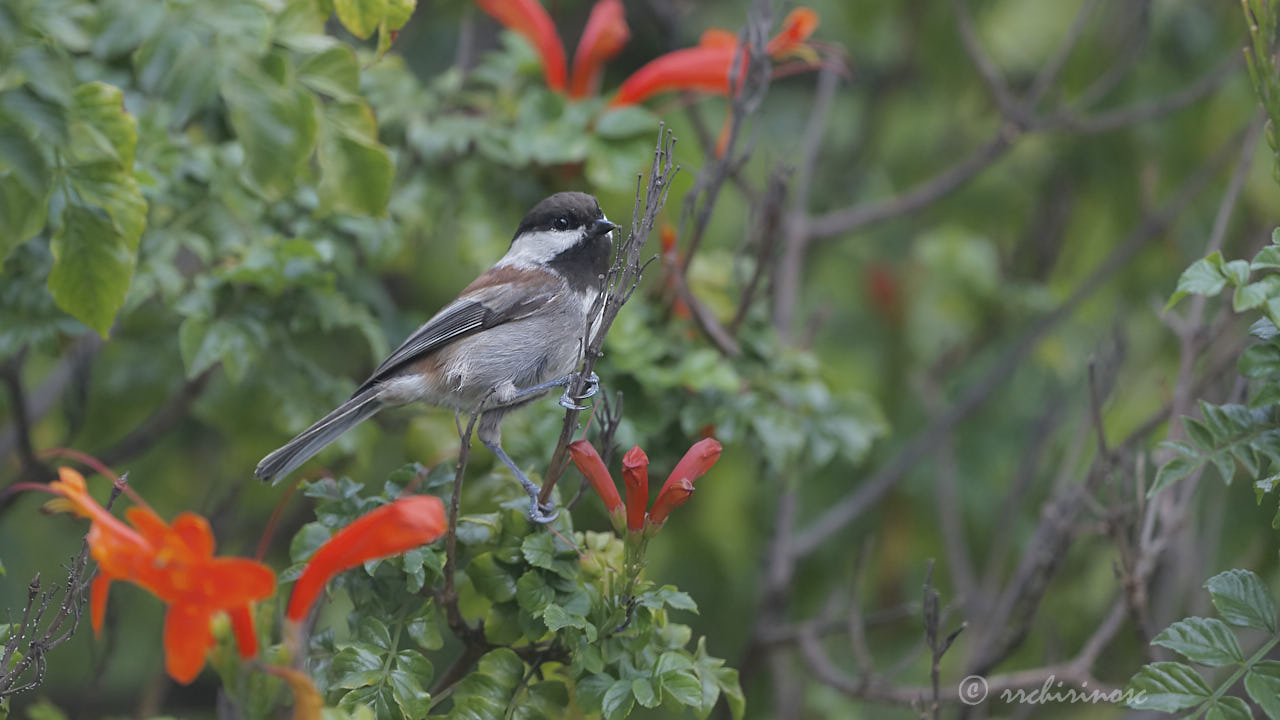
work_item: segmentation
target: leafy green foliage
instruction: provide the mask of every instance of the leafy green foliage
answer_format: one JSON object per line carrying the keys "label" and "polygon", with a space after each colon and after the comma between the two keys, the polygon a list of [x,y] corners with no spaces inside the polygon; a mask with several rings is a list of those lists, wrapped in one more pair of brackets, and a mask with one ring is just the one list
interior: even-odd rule
{"label": "leafy green foliage", "polygon": [[[1280,315],[1280,244],[1280,228],[1276,229],[1272,244],[1259,251],[1251,262],[1240,260],[1226,262],[1217,251],[1195,262],[1182,275],[1167,307],[1172,307],[1187,295],[1216,296],[1229,287],[1234,289],[1232,302],[1236,312],[1256,311],[1262,314],[1250,331],[1260,342],[1247,348],[1240,358],[1238,368],[1242,375],[1254,381],[1256,386],[1248,407],[1232,404],[1216,405],[1200,402],[1201,419],[1182,418],[1188,441],[1169,441],[1162,445],[1172,456],[1159,469],[1148,494],[1152,495],[1200,470],[1207,463],[1212,463],[1224,481],[1229,484],[1241,468],[1255,484],[1259,502],[1280,480],[1280,361],[1280,335],[1275,324]],[[1279,512],[1273,525],[1280,529]]]}
{"label": "leafy green foliage", "polygon": [[[505,718],[513,707],[520,718],[561,718],[567,705],[622,719],[635,707],[691,708],[705,718],[723,694],[735,718],[743,716],[744,700],[735,672],[707,652],[703,639],[690,648],[691,630],[670,618],[675,611],[697,612],[693,599],[673,587],[642,584],[633,600],[611,597],[607,588],[620,587],[622,541],[611,534],[575,533],[567,512],[551,526],[561,535],[574,538],[579,550],[524,517],[523,493],[507,477],[482,478],[486,494],[498,499],[497,509],[458,518],[460,611],[467,623],[483,622],[484,639],[492,647],[436,708],[428,693],[436,664],[446,661],[438,593],[444,581],[444,553],[439,543],[344,574],[334,584],[334,593],[343,595],[352,607],[345,620],[331,617],[312,638],[309,657],[319,691],[342,711],[371,706],[377,719],[420,718],[430,712],[453,718]],[[426,488],[442,487],[450,477],[447,467],[430,473],[414,465],[392,474],[379,497],[368,495],[354,481],[325,479],[306,485],[305,494],[316,501],[316,520],[300,529],[290,544],[294,566],[280,575],[283,581],[294,579],[311,553],[337,529],[401,492],[405,484],[421,477]],[[618,603],[634,607],[634,615],[620,628]]]}
{"label": "leafy green foliage", "polygon": [[[1193,708],[1209,717],[1234,718],[1252,718],[1248,705],[1242,699],[1224,696],[1242,677],[1248,695],[1270,719],[1280,718],[1280,704],[1276,701],[1277,674],[1280,663],[1263,659],[1279,642],[1275,600],[1257,575],[1249,571],[1236,569],[1224,572],[1210,579],[1205,585],[1222,619],[1193,617],[1178,621],[1161,632],[1152,642],[1175,651],[1192,663],[1209,667],[1232,667],[1235,671],[1214,690],[1192,666],[1179,662],[1157,662],[1143,666],[1126,687],[1127,704],[1134,708],[1171,713]],[[1266,631],[1270,636],[1247,660],[1239,641],[1228,625]]]}

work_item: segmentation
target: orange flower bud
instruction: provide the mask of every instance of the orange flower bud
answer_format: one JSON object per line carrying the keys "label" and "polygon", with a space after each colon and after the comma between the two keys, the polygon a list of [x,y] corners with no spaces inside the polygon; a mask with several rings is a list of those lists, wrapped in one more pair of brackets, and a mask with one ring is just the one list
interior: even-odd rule
{"label": "orange flower bud", "polygon": [[648,476],[647,472],[649,461],[645,453],[639,446],[635,446],[623,457],[623,468],[622,472],[627,494],[627,526],[630,531],[638,531],[644,528],[645,509],[648,505]]}
{"label": "orange flower bud", "polygon": [[624,507],[613,480],[595,448],[586,439],[573,442],[568,447],[572,460],[581,473],[586,477],[602,500],[606,510],[611,514]]}

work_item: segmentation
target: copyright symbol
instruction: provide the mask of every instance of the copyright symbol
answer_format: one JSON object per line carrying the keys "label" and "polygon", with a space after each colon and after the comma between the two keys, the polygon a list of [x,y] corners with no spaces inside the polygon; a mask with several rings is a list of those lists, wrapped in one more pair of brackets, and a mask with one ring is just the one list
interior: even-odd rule
{"label": "copyright symbol", "polygon": [[960,701],[967,705],[974,706],[984,701],[988,694],[988,684],[986,679],[979,675],[970,675],[961,680],[958,686],[958,692]]}

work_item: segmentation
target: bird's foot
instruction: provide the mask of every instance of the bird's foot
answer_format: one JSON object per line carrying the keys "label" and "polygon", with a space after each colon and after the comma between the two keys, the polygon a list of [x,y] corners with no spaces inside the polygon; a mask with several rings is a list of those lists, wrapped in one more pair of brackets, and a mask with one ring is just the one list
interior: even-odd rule
{"label": "bird's foot", "polygon": [[528,515],[530,521],[540,524],[549,524],[557,518],[560,512],[552,499],[544,504],[539,501],[540,488],[524,477],[520,476],[521,483],[530,497],[530,509]]}
{"label": "bird's foot", "polygon": [[[588,384],[582,395],[576,396],[571,396],[568,386],[559,400],[559,404],[567,409],[576,410],[584,410],[590,406],[578,404],[581,401],[587,399],[593,396],[597,393],[599,386],[599,376],[593,371],[587,379]],[[571,387],[572,382],[568,383]]]}

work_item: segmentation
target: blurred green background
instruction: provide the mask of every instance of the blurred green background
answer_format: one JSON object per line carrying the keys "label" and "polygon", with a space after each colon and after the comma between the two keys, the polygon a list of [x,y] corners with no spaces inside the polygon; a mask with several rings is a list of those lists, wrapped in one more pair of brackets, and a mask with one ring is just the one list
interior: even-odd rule
{"label": "blurred green background", "polygon": [[[1081,2],[973,1],[974,34],[1011,88],[1026,93],[1047,63],[1062,66],[1032,110],[1056,121],[1018,128],[1001,111],[962,42],[955,3],[815,0],[822,53],[841,66],[802,213],[813,218],[912,192],[1006,133],[997,154],[936,199],[873,224],[814,237],[803,262],[790,337],[777,333],[775,269],[737,332],[743,354],[727,358],[674,306],[666,265],[656,262],[613,329],[599,370],[605,391],[625,394],[621,447],[642,444],[661,478],[699,434],[713,428],[726,453],[651,547],[648,576],[690,592],[702,610],[689,621],[714,653],[743,669],[749,717],[913,717],[911,710],[852,699],[816,679],[793,646],[760,656],[760,618],[802,621],[847,604],[857,554],[871,544],[857,596],[865,613],[903,607],[902,617],[872,626],[867,641],[883,673],[905,658],[899,682],[927,685],[928,657],[911,656],[922,639],[917,604],[929,558],[952,627],[990,606],[958,600],[944,515],[959,517],[979,577],[1010,578],[1055,488],[1081,481],[1095,456],[1088,375],[1091,358],[1109,395],[1102,409],[1107,438],[1117,445],[1172,400],[1179,372],[1179,344],[1160,312],[1182,269],[1202,254],[1257,104],[1239,55],[1247,34],[1237,3],[1183,0],[1097,4],[1069,54],[1058,58]],[[601,103],[572,106],[542,87],[535,55],[467,2],[421,2],[385,58],[329,22],[329,34],[359,48],[358,92],[377,118],[377,139],[396,168],[385,196],[363,176],[379,157],[337,154],[275,188],[246,188],[241,167],[273,142],[236,139],[255,124],[235,116],[238,63],[278,41],[284,2],[13,1],[5,22],[33,12],[67,50],[69,74],[117,84],[138,124],[137,170],[149,208],[136,275],[106,343],[55,306],[44,283],[52,259],[42,241],[17,246],[0,270],[0,359],[21,356],[35,448],[70,447],[104,455],[163,516],[190,509],[210,516],[224,553],[252,554],[281,492],[250,477],[257,459],[342,400],[388,350],[502,254],[523,211],[554,190],[592,191],[613,220],[629,218],[636,174],[649,166],[658,117],[676,134],[680,169],[663,220],[687,240],[682,201],[708,162],[695,123],[718,134],[725,100],[674,96],[652,101],[637,128],[604,133],[590,124]],[[15,707],[46,697],[72,716],[211,716],[211,678],[182,689],[162,676],[157,602],[132,587],[115,593],[110,634],[95,642],[87,628],[52,655],[46,684]],[[775,78],[748,130],[755,152],[719,196],[706,237],[687,268],[690,289],[721,322],[730,323],[757,256],[744,244],[760,221],[757,194],[775,167],[802,168],[820,73]],[[1071,656],[1107,615],[1118,587],[1109,521],[1133,496],[1130,476],[1083,514],[1024,642],[998,671],[1040,667]],[[1054,319],[982,403],[929,443],[876,505],[796,564],[783,609],[763,612],[764,580],[781,496],[794,489],[800,533],[966,393],[1047,316]],[[1208,607],[1198,583],[1227,567],[1247,567],[1275,579],[1276,538],[1248,483],[1223,484],[1204,482],[1162,597],[1153,599],[1154,628]],[[310,466],[376,483],[405,462],[450,463],[458,444],[449,412],[416,408],[383,415],[346,436]],[[29,494],[0,508],[0,607],[20,607],[33,573],[55,578],[80,545],[82,523],[36,512],[44,498]],[[706,27],[741,28],[747,2],[625,1],[632,40],[605,71],[606,92],[649,58],[694,43]],[[1258,141],[1224,240],[1227,257],[1252,256],[1280,215],[1267,145]],[[525,467],[544,468],[562,417],[549,399],[506,421],[505,449]],[[1120,687],[1146,658],[1145,641],[1126,628],[1092,669],[1099,681]],[[1105,276],[1096,271],[1194,175],[1204,179],[1176,203],[1171,221]],[[10,394],[0,393],[0,480],[22,477]],[[1224,400],[1239,389],[1235,369],[1206,355],[1196,396]],[[546,4],[571,52],[591,4],[550,0]],[[293,499],[266,557],[281,567],[289,534],[311,517],[305,501]],[[1122,717],[1119,708],[1065,705],[1031,708],[1029,717]],[[1242,324],[1219,317],[1211,343],[1229,356],[1245,338]],[[943,682],[953,688],[972,649],[964,633],[943,664]],[[1159,423],[1138,442],[1142,478],[1155,472],[1149,451],[1168,431]],[[589,496],[573,513],[579,527],[607,528],[599,503]],[[170,408],[137,448],[120,442],[161,409]],[[981,712],[1023,718],[1028,708],[993,704]],[[13,52],[4,61],[30,73],[32,55]],[[835,637],[832,656],[849,665],[848,639]],[[1051,314],[1084,288],[1089,291],[1060,318]],[[325,143],[342,123],[330,117],[318,132]],[[939,495],[944,473],[955,497]],[[476,468],[494,462],[478,448]]]}

